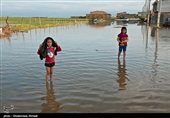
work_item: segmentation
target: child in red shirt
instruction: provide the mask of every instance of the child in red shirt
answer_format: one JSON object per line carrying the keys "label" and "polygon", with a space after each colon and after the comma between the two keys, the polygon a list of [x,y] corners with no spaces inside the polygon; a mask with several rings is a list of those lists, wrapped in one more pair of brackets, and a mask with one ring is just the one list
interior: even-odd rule
{"label": "child in red shirt", "polygon": [[121,29],[121,33],[119,34],[118,35],[117,40],[119,43],[118,42],[119,47],[118,58],[119,58],[122,51],[123,49],[123,57],[125,60],[126,53],[127,43],[129,39],[128,38],[127,31],[126,27],[122,27]]}
{"label": "child in red shirt", "polygon": [[[55,51],[60,52],[62,49],[61,48],[56,41],[54,41],[51,37],[47,37],[45,41],[46,41],[45,44],[46,48],[45,46],[47,52],[46,55],[45,59],[46,73],[46,82],[48,82],[48,76],[50,76],[50,81],[52,81],[52,77],[55,63],[55,55],[56,57]],[[44,45],[42,44],[41,43],[37,52],[37,54],[39,54],[40,56],[41,51],[40,53],[40,48]],[[53,47],[52,43],[53,44],[54,42],[57,47]]]}

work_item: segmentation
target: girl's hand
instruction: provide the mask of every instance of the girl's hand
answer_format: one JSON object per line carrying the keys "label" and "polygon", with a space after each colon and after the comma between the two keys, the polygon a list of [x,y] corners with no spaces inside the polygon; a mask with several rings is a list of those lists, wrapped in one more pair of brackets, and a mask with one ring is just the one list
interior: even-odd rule
{"label": "girl's hand", "polygon": [[59,46],[57,42],[55,40],[56,45]]}

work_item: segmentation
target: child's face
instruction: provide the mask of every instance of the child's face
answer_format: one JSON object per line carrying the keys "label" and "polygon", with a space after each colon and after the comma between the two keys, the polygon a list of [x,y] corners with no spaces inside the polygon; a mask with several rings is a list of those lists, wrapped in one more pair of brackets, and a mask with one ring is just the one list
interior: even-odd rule
{"label": "child's face", "polygon": [[126,33],[126,29],[124,29],[123,28],[122,33]]}
{"label": "child's face", "polygon": [[47,46],[50,47],[52,46],[52,40],[48,39],[47,42]]}

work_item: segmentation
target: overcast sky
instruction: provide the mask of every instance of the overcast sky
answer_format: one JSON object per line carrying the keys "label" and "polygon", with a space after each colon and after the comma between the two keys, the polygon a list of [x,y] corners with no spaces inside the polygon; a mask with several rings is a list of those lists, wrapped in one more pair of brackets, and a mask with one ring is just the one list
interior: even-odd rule
{"label": "overcast sky", "polygon": [[[92,11],[97,11],[95,10],[104,11],[111,14],[112,16],[116,16],[117,13],[120,12],[126,11],[127,13],[136,14],[142,11],[142,7],[144,6],[145,2],[145,0],[0,0],[1,8],[1,16],[12,16],[27,17],[38,16],[57,17],[67,17],[69,18],[71,16],[84,16]],[[150,1],[153,2],[153,0]]]}

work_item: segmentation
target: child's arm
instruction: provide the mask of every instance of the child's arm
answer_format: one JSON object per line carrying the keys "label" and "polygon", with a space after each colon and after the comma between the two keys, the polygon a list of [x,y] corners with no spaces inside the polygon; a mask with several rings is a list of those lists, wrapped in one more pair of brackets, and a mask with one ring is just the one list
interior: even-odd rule
{"label": "child's arm", "polygon": [[58,48],[57,47],[57,52],[63,51],[62,50],[61,48],[60,45],[57,45],[59,44],[55,41],[56,44]]}
{"label": "child's arm", "polygon": [[128,42],[129,41],[128,36],[127,36],[123,42]]}
{"label": "child's arm", "polygon": [[128,42],[129,38],[128,40],[128,37],[125,38],[127,39],[122,42]]}
{"label": "child's arm", "polygon": [[129,40],[127,36],[126,41],[127,43]]}
{"label": "child's arm", "polygon": [[128,42],[129,41],[128,36],[128,34],[125,41]]}
{"label": "child's arm", "polygon": [[117,38],[118,43],[119,42],[121,42],[120,39],[119,35]]}
{"label": "child's arm", "polygon": [[57,52],[63,51],[62,50],[60,46],[59,47],[58,45]]}

